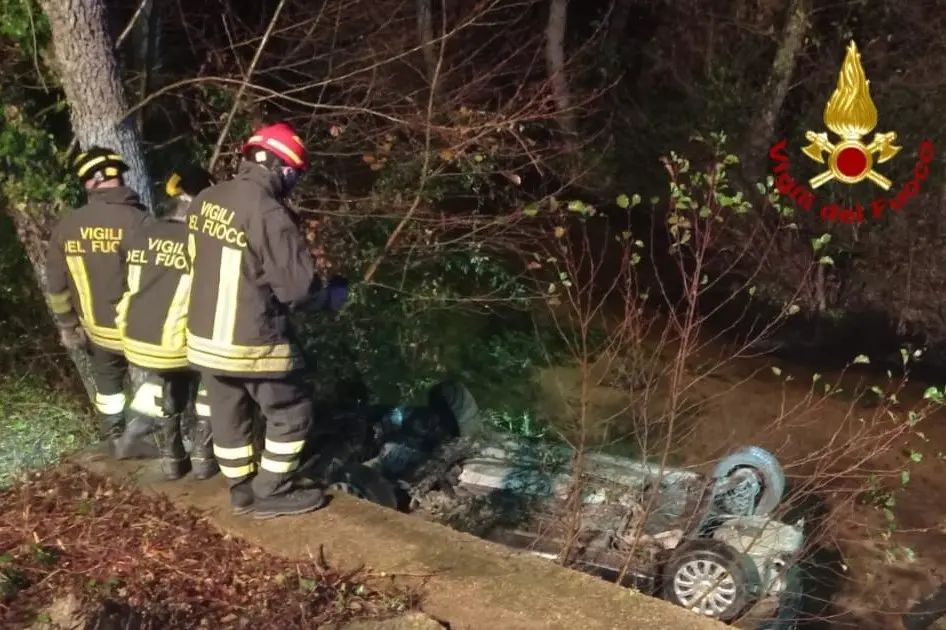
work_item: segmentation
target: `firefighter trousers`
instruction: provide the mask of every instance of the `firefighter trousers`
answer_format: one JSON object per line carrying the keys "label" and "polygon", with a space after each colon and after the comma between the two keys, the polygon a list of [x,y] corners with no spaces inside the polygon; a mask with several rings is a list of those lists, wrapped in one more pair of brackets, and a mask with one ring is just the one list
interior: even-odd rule
{"label": "firefighter trousers", "polygon": [[146,378],[136,391],[130,407],[134,411],[153,418],[169,417],[186,413],[192,403],[197,417],[209,418],[211,413],[206,391],[200,383],[200,375],[195,371],[184,369],[180,370],[158,371],[145,370]]}
{"label": "firefighter trousers", "polygon": [[[301,372],[293,372],[280,379],[259,379],[221,376],[203,372],[202,379],[212,410],[211,425],[214,438],[214,454],[221,470],[231,487],[253,476],[252,489],[255,497],[264,498],[290,491],[312,421],[313,406]],[[257,404],[265,421],[265,441],[257,468],[253,439],[253,403]]]}
{"label": "firefighter trousers", "polygon": [[90,343],[89,357],[92,376],[96,391],[94,403],[98,412],[105,416],[115,416],[123,413],[126,403],[126,397],[124,391],[124,383],[128,368],[128,363],[123,355],[100,347]]}

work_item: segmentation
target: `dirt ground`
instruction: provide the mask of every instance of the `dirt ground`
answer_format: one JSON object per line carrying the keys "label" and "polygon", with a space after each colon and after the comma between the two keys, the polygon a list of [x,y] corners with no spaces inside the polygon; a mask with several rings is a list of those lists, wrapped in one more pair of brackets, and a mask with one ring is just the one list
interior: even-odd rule
{"label": "dirt ground", "polygon": [[[739,445],[756,444],[774,452],[783,464],[791,486],[799,490],[798,496],[815,494],[824,517],[808,518],[821,548],[813,555],[820,596],[833,601],[808,612],[822,621],[807,627],[890,630],[901,627],[900,615],[916,600],[928,596],[946,577],[946,541],[943,517],[946,503],[946,463],[937,446],[946,442],[946,414],[939,412],[908,429],[907,410],[920,403],[925,387],[913,383],[898,393],[900,404],[893,414],[859,404],[851,393],[877,383],[887,390],[888,378],[864,373],[824,374],[816,381],[817,396],[811,396],[813,371],[770,358],[750,358],[731,362],[688,391],[687,399],[697,404],[675,423],[668,462],[711,471],[712,462]],[[635,423],[632,412],[648,394],[602,385],[589,388],[587,417],[607,419],[592,433],[614,437]],[[581,412],[581,379],[578,369],[554,368],[540,377],[551,420],[560,425]],[[851,489],[863,487],[867,470],[877,471],[887,490],[877,489],[873,500],[866,503],[863,495]],[[890,508],[898,532],[886,539],[887,518],[881,502]],[[912,548],[916,557],[909,561],[902,552],[887,553],[900,547]],[[825,398],[822,394],[825,381],[841,392]],[[667,426],[659,425],[654,433],[667,432]],[[661,452],[650,452],[647,456],[658,459]],[[910,478],[904,487],[904,470]]]}
{"label": "dirt ground", "polygon": [[143,493],[132,485],[117,483],[70,464],[31,474],[28,480],[0,493],[0,627],[13,630],[54,621],[66,627],[127,628],[181,630],[191,628],[317,628],[324,624],[395,616],[414,607],[415,599],[405,591],[366,587],[363,572],[340,572],[329,567],[319,558],[285,560],[219,531],[195,511],[175,507],[167,498]]}

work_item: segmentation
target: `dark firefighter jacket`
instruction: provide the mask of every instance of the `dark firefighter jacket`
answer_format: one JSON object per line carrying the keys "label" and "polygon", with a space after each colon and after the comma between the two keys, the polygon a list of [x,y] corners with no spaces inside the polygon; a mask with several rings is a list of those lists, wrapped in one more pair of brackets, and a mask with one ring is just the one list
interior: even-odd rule
{"label": "dark firefighter jacket", "polygon": [[186,328],[188,304],[191,284],[190,261],[187,251],[188,229],[184,218],[155,220],[139,230],[128,240],[126,260],[127,274],[126,291],[117,309],[117,326],[121,334],[125,355],[133,365],[156,371],[165,371],[188,367],[186,344]]}
{"label": "dark firefighter jacket", "polygon": [[276,199],[276,176],[258,165],[245,163],[235,178],[204,190],[193,201],[188,211],[189,250],[192,260],[192,288],[190,296],[187,343],[189,363],[202,370],[217,374],[247,377],[278,377],[305,366],[300,349],[292,340],[288,313],[306,305],[320,287],[312,256],[290,210]]}
{"label": "dark firefighter jacket", "polygon": [[63,217],[53,229],[46,262],[47,299],[58,324],[62,326],[74,325],[78,319],[93,344],[114,352],[123,352],[121,339],[115,323],[115,309],[124,292],[124,272],[125,244],[130,235],[149,221],[150,216],[141,204],[135,192],[125,186],[88,191],[88,204]]}

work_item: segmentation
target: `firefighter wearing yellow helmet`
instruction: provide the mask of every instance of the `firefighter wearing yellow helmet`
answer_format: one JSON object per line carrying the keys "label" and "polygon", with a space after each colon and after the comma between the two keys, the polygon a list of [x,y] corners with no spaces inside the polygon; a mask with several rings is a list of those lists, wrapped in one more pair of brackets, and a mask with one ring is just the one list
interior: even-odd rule
{"label": "firefighter wearing yellow helmet", "polygon": [[87,204],[65,215],[52,230],[46,262],[46,296],[60,332],[61,342],[69,350],[83,350],[89,353],[95,389],[94,404],[100,416],[102,433],[115,456],[121,458],[128,456],[132,445],[121,439],[125,429],[125,406],[124,381],[127,371],[122,342],[115,320],[115,307],[123,295],[124,262],[128,238],[150,219],[135,192],[125,185],[123,175],[130,169],[119,154],[108,148],[92,146],[74,160],[75,173],[87,192]]}
{"label": "firefighter wearing yellow helmet", "polygon": [[[214,476],[218,469],[213,454],[210,424],[210,408],[198,374],[190,369],[187,357],[186,331],[191,278],[190,260],[187,254],[187,210],[193,197],[213,183],[212,175],[200,168],[188,168],[171,174],[165,187],[171,206],[166,214],[135,234],[129,241],[127,259],[127,289],[118,308],[118,322],[125,354],[129,362],[147,372],[148,376],[136,392],[131,405],[133,410],[154,419],[159,429],[160,460],[163,474],[168,481],[180,478],[190,470],[195,478],[204,479]],[[185,449],[183,420],[192,407],[196,415],[190,453]]]}

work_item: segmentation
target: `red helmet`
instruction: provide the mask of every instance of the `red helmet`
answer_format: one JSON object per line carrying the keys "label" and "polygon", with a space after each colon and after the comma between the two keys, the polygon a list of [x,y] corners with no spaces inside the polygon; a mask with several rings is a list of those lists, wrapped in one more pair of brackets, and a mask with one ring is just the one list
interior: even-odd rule
{"label": "red helmet", "polygon": [[247,141],[241,150],[245,154],[250,148],[261,148],[277,156],[289,166],[305,171],[309,165],[307,153],[301,139],[290,125],[282,122],[259,128]]}

